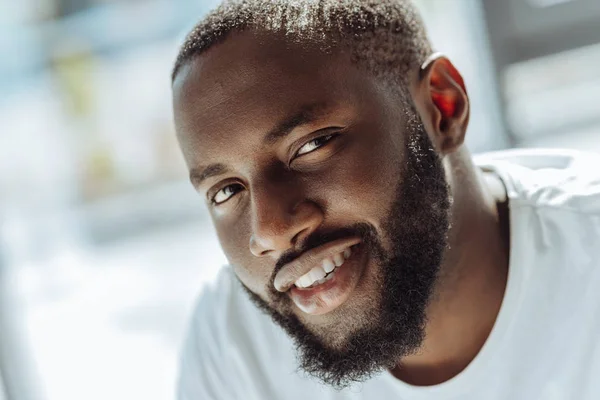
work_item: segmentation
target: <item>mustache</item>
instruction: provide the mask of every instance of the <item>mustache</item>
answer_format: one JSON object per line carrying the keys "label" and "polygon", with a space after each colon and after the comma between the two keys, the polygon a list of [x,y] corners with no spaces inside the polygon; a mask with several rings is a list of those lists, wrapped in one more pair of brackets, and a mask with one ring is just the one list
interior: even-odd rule
{"label": "mustache", "polygon": [[377,239],[377,233],[375,229],[372,225],[365,223],[356,223],[356,224],[330,231],[316,231],[305,239],[298,249],[292,249],[282,254],[276,263],[270,281],[272,287],[276,275],[285,265],[299,257],[305,252],[335,240],[359,236],[362,240],[363,244],[372,249],[380,249],[381,247]]}

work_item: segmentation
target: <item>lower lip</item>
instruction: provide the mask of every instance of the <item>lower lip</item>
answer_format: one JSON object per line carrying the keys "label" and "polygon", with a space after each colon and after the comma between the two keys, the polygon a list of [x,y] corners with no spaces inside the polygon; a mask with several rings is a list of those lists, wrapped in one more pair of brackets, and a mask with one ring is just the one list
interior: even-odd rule
{"label": "lower lip", "polygon": [[331,279],[313,288],[305,289],[300,289],[294,286],[290,289],[289,293],[290,297],[296,306],[302,311],[307,314],[314,315],[320,315],[328,313],[332,311],[341,305],[347,300],[359,281],[364,264],[362,246],[359,245],[352,248],[352,254],[341,266],[336,268],[335,273]]}

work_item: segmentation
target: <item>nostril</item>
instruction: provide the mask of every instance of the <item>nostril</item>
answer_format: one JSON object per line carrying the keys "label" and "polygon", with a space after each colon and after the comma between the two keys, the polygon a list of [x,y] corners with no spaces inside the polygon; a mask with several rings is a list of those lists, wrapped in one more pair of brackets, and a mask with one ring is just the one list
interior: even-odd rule
{"label": "nostril", "polygon": [[260,256],[264,256],[271,252],[273,250],[265,250],[261,252],[260,255]]}
{"label": "nostril", "polygon": [[260,243],[253,237],[250,238],[249,247],[251,253],[256,257],[261,257],[266,255],[273,250],[269,248],[269,246]]}
{"label": "nostril", "polygon": [[291,240],[291,244],[294,246],[295,246],[305,233],[307,230],[308,232],[308,228],[306,228],[302,230],[295,234]]}

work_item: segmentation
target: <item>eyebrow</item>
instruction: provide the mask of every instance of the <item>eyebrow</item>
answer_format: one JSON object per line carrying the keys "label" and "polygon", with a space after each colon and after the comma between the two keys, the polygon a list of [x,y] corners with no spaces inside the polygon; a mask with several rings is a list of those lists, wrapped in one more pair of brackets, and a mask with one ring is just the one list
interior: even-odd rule
{"label": "eyebrow", "polygon": [[198,187],[206,180],[211,177],[217,176],[226,173],[229,169],[225,164],[219,163],[215,163],[207,166],[206,167],[192,168],[190,172],[190,180],[194,187]]}
{"label": "eyebrow", "polygon": [[299,127],[313,122],[323,117],[326,112],[330,107],[325,103],[313,103],[302,106],[299,111],[286,118],[277,125],[277,126],[267,133],[263,139],[263,144],[274,144],[274,143],[290,134],[293,130]]}
{"label": "eyebrow", "polygon": [[[313,103],[302,106],[298,111],[280,122],[264,136],[262,142],[266,145],[272,145],[290,134],[294,130],[302,126],[313,122],[323,117],[330,108],[326,103]],[[223,174],[230,170],[224,163],[214,163],[202,167],[192,168],[190,172],[190,181],[196,187],[200,186],[206,179]]]}

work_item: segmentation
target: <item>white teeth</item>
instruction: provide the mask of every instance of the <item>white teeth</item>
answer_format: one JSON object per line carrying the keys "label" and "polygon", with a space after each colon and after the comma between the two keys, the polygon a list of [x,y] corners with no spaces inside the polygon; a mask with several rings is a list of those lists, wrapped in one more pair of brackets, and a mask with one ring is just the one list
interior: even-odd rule
{"label": "white teeth", "polygon": [[316,282],[322,279],[326,276],[327,272],[320,266],[317,266],[312,268],[309,272],[300,277],[295,283],[296,286],[304,288],[308,287],[312,285]]}
{"label": "white teeth", "polygon": [[348,248],[344,250],[343,255],[344,258],[347,259],[350,257],[351,253],[351,250],[352,249]]}
{"label": "white teeth", "polygon": [[314,282],[324,278],[326,274],[325,270],[320,266],[314,267],[307,273],[302,276],[295,282],[296,286],[305,288],[311,286]]}
{"label": "white teeth", "polygon": [[336,266],[340,266],[343,264],[344,260],[344,258],[342,254],[340,253],[334,255],[333,260]]}
{"label": "white teeth", "polygon": [[305,274],[296,281],[295,284],[296,286],[304,288],[310,286],[313,282],[308,274]]}
{"label": "white teeth", "polygon": [[333,278],[335,272],[328,274],[326,277],[316,282],[317,284],[321,284],[326,282]]}
{"label": "white teeth", "polygon": [[307,288],[321,284],[329,280],[333,277],[335,269],[343,264],[345,260],[349,258],[351,254],[351,249],[347,248],[341,253],[336,254],[331,258],[324,258],[320,266],[313,267],[311,270],[296,280],[295,285],[300,288]]}
{"label": "white teeth", "polygon": [[322,261],[322,267],[326,273],[329,273],[335,269],[335,267],[341,265],[341,264],[334,263],[331,259],[327,258]]}
{"label": "white teeth", "polygon": [[321,266],[316,266],[318,267],[314,267],[309,273],[313,281],[314,282],[324,278],[326,275],[327,274]]}

